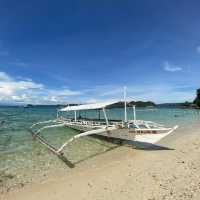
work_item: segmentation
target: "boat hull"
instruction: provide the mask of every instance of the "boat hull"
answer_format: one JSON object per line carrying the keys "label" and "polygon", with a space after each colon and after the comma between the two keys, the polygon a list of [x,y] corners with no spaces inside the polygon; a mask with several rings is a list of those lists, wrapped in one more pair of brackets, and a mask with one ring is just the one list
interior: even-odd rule
{"label": "boat hull", "polygon": [[[174,131],[177,127],[175,127],[170,130],[166,132],[152,131],[147,130],[145,131],[140,131],[135,129],[127,128],[118,128],[108,127],[106,130],[94,135],[98,135],[107,137],[120,139],[133,141],[137,142],[148,143],[154,144],[160,141],[160,140],[168,135]],[[66,126],[82,132],[86,131],[95,130],[95,129],[94,127],[86,126],[82,126],[76,125],[66,124]],[[97,130],[99,128],[97,127],[96,127]]]}
{"label": "boat hull", "polygon": [[136,142],[149,143],[154,144],[158,142],[162,139],[167,136],[171,133],[171,131],[166,133],[132,133],[134,132],[127,129],[116,129],[118,130],[109,131],[111,132],[107,131],[100,133],[97,134],[99,135],[108,137],[121,139],[128,140]]}

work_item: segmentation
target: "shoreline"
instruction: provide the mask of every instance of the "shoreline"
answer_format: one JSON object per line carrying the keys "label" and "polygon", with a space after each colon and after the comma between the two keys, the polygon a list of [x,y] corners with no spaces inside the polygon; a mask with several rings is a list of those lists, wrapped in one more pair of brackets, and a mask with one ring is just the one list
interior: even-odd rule
{"label": "shoreline", "polygon": [[158,147],[136,147],[136,149],[126,145],[119,147],[78,164],[74,169],[71,169],[69,173],[64,174],[63,172],[59,173],[55,172],[43,182],[25,185],[23,188],[13,190],[7,193],[0,194],[0,197],[4,200],[23,200],[28,199],[33,200],[40,197],[45,200],[50,199],[63,199],[67,197],[70,199],[141,199],[200,199],[200,162],[199,158],[200,154],[200,125],[194,127],[182,128],[178,129],[175,133],[159,142]]}

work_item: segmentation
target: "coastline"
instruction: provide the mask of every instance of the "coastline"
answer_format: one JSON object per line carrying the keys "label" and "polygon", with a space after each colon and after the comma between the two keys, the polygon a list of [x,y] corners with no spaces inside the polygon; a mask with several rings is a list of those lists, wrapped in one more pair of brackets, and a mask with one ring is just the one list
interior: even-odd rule
{"label": "coastline", "polygon": [[186,127],[178,129],[175,133],[168,137],[163,139],[157,146],[151,147],[145,147],[138,146],[134,149],[128,145],[124,145],[90,159],[78,164],[68,173],[55,173],[48,177],[44,182],[31,184],[19,189],[15,189],[7,193],[0,194],[0,198],[4,200],[23,200],[27,199],[34,200],[38,198],[46,199],[65,199],[63,198],[75,199],[131,199],[200,199],[200,162],[199,158],[200,154],[200,126],[196,124],[195,126]]}

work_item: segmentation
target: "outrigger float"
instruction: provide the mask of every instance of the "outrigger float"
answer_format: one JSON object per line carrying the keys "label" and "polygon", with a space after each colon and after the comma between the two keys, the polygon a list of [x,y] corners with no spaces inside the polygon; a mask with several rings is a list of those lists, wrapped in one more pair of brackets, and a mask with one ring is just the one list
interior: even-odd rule
{"label": "outrigger float", "polygon": [[[94,135],[97,135],[124,140],[128,140],[138,142],[154,144],[171,133],[179,127],[177,125],[171,128],[167,128],[163,125],[151,121],[137,120],[136,117],[136,110],[134,105],[133,108],[133,119],[128,121],[127,117],[126,94],[124,94],[124,120],[119,121],[115,120],[109,120],[106,113],[106,108],[118,102],[107,102],[92,104],[88,104],[73,106],[69,106],[59,109],[57,113],[57,118],[54,120],[45,121],[36,123],[31,126],[29,130],[32,134],[33,138],[37,140],[44,145],[54,153],[59,156],[64,156],[63,151],[65,147],[75,140],[82,137]],[[55,147],[49,143],[41,136],[41,132],[47,129],[56,128],[60,127],[66,127],[74,129],[81,132],[70,139],[64,143],[58,148]],[[96,119],[91,120],[91,119],[77,117],[77,111],[81,111],[85,110],[103,110],[104,120],[103,122],[100,118],[98,120]],[[62,115],[63,112],[71,112],[72,110],[74,113],[74,118],[64,118]]]}

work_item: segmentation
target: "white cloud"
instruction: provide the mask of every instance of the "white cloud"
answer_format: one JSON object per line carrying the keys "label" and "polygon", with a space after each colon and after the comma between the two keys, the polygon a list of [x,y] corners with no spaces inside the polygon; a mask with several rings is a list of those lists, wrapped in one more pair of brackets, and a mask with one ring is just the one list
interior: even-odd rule
{"label": "white cloud", "polygon": [[88,104],[92,103],[96,103],[100,102],[100,100],[95,98],[91,98],[89,99],[84,103],[88,103]]}
{"label": "white cloud", "polygon": [[4,72],[0,72],[0,81],[10,81],[10,77]]}
{"label": "white cloud", "polygon": [[169,64],[169,63],[167,60],[165,63],[164,61],[164,65],[163,69],[168,72],[173,72],[182,71],[182,67],[177,66]]}
{"label": "white cloud", "polygon": [[30,79],[24,78],[25,79],[19,79],[21,80],[15,79],[4,72],[0,72],[0,102],[3,103],[22,103],[27,104],[25,103],[42,104],[49,104],[62,103],[66,103],[68,99],[69,96],[73,96],[78,95],[81,93],[78,91],[73,91],[69,89],[65,88],[56,90],[57,89],[50,89],[44,86],[44,85],[40,83],[36,83]]}
{"label": "white cloud", "polygon": [[[127,100],[130,101],[140,101],[138,100],[145,101],[153,101],[157,103],[176,102],[193,101],[195,97],[195,86],[191,88],[186,88],[181,85],[175,86],[172,84],[165,84],[159,83],[161,84],[148,84],[134,85],[129,85],[127,88]],[[93,91],[93,97],[97,97],[96,98],[94,102],[105,100],[123,100],[123,86],[97,86]]]}
{"label": "white cloud", "polygon": [[59,97],[66,96],[72,96],[82,94],[78,91],[74,91],[67,89],[55,90],[49,89],[48,92],[49,95],[57,94],[55,95]]}
{"label": "white cloud", "polygon": [[17,97],[17,93],[20,96],[23,91],[38,89],[42,89],[43,87],[43,85],[42,84],[38,84],[31,81],[27,81],[23,80],[17,81],[12,78],[4,72],[0,72],[0,94],[3,99],[7,100],[12,99],[16,99]]}
{"label": "white cloud", "polygon": [[150,85],[136,86],[132,88],[130,88],[129,96],[130,96],[136,100],[146,101],[148,100],[153,101],[157,103],[165,103],[176,102],[193,101],[195,97],[195,89],[190,89],[184,88],[180,85],[181,86],[176,86],[169,84],[161,84],[163,83],[156,85]]}
{"label": "white cloud", "polygon": [[[106,100],[123,100],[123,86],[115,85],[104,85],[96,86],[80,91],[72,90],[68,88],[53,89],[46,86],[40,83],[37,83],[30,79],[24,78],[15,78],[10,76],[4,72],[0,72],[0,103],[13,104],[19,103],[22,104],[56,104],[79,103],[89,103],[98,102]],[[177,102],[192,101],[195,97],[195,91],[196,85],[190,86],[175,85],[170,83],[148,84],[143,84],[138,85],[136,84],[132,85],[128,85],[127,94],[128,100],[132,100],[153,101],[157,103],[173,102]]]}

